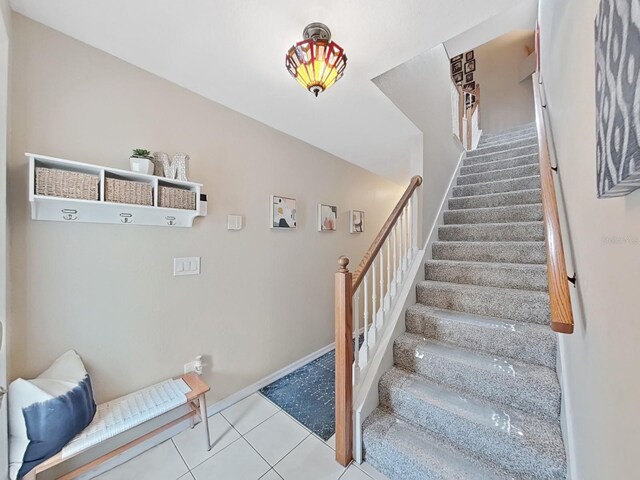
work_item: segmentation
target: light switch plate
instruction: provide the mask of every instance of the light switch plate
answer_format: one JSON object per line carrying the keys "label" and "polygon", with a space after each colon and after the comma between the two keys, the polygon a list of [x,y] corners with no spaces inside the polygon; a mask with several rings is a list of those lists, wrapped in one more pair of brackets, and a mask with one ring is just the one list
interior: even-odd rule
{"label": "light switch plate", "polygon": [[241,230],[243,226],[243,217],[240,215],[228,215],[228,230]]}
{"label": "light switch plate", "polygon": [[193,275],[200,275],[200,257],[180,257],[178,258],[174,258],[174,276]]}

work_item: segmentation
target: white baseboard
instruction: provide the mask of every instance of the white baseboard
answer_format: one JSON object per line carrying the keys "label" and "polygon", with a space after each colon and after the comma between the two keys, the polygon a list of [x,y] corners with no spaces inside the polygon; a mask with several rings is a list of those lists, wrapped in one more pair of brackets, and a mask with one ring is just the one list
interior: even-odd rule
{"label": "white baseboard", "polygon": [[208,415],[212,416],[258,391],[262,388],[291,373],[301,367],[327,353],[335,348],[335,342],[334,342],[298,360],[267,376],[231,395],[208,406]]}
{"label": "white baseboard", "polygon": [[427,255],[430,260],[431,257],[431,247],[433,242],[437,240],[437,230],[439,226],[444,224],[444,213],[448,207],[447,201],[452,197],[452,190],[455,185],[455,181],[458,176],[462,164],[467,152],[464,149],[460,154],[456,167],[450,179],[446,193],[443,197],[439,207],[438,214],[433,223],[425,242],[425,250],[427,251]]}

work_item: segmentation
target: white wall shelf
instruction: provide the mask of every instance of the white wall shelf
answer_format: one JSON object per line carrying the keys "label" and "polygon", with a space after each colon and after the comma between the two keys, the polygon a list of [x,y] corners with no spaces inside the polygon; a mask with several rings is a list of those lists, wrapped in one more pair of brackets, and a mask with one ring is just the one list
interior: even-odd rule
{"label": "white wall shelf", "polygon": [[[31,205],[32,219],[36,220],[59,221],[73,223],[101,223],[155,226],[192,227],[195,217],[204,216],[201,198],[202,184],[142,174],[124,170],[78,162],[30,153],[25,153],[29,160],[29,200]],[[66,198],[46,195],[36,195],[35,180],[35,167],[43,167],[97,175],[100,179],[98,200],[87,200]],[[111,177],[151,184],[153,189],[153,205],[148,206],[118,203],[105,201],[104,188],[104,177]],[[188,190],[196,193],[196,210],[190,210],[162,207],[158,206],[158,184]]]}

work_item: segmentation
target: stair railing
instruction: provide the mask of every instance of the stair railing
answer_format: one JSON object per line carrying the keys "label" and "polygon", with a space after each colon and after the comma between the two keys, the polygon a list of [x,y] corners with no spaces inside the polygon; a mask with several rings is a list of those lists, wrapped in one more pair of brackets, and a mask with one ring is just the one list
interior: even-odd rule
{"label": "stair railing", "polygon": [[464,89],[459,85],[452,82],[451,95],[453,123],[453,132],[459,139],[466,150],[473,150],[480,135],[480,86],[478,83],[473,90]]}
{"label": "stair railing", "polygon": [[562,238],[553,174],[554,170],[550,161],[549,141],[547,137],[545,119],[541,97],[539,71],[533,74],[533,83],[535,110],[539,152],[539,159],[541,179],[541,190],[547,263],[547,274],[550,303],[551,327],[554,332],[569,334],[573,333],[574,323],[568,282],[576,280],[568,277]]}
{"label": "stair railing", "polygon": [[372,359],[377,350],[378,344],[396,300],[407,278],[407,273],[418,250],[418,188],[422,183],[422,177],[414,176],[403,195],[353,273],[348,270],[349,259],[343,255],[338,259],[339,269],[335,276],[335,343],[336,347],[335,390],[335,442],[336,460],[344,466],[348,465],[353,456],[353,399]]}

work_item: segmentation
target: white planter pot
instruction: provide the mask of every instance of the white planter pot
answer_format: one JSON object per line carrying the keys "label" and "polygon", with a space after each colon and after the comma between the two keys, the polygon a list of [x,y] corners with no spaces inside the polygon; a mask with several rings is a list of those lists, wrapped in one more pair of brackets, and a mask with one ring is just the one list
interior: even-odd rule
{"label": "white planter pot", "polygon": [[152,175],[154,172],[154,165],[153,161],[147,158],[135,157],[130,157],[130,168],[133,172]]}

